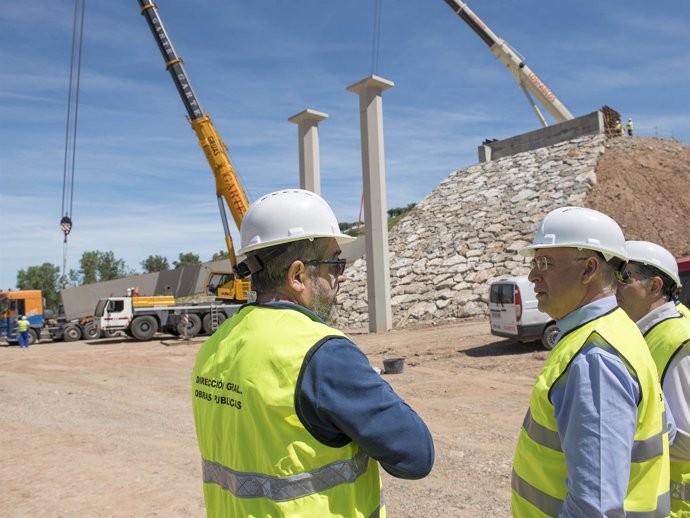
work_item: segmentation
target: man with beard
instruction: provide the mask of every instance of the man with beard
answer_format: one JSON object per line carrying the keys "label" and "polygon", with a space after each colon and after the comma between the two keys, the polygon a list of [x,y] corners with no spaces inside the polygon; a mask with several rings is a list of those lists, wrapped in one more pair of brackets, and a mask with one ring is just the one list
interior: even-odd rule
{"label": "man with beard", "polygon": [[634,322],[617,306],[615,294],[627,258],[623,233],[616,222],[601,212],[585,208],[565,207],[550,211],[539,225],[532,243],[519,252],[532,258],[529,278],[534,284],[539,309],[555,320],[560,331],[557,341],[534,385],[528,411],[518,437],[512,475],[512,511],[514,517],[527,518],[550,516],[565,518],[631,516],[668,517],[670,504],[668,472],[669,468],[668,437],[663,398],[654,362],[643,338]]}
{"label": "man with beard", "polygon": [[302,190],[283,190],[263,196],[249,207],[240,228],[242,247],[239,253],[246,256],[236,271],[250,275],[257,302],[244,305],[200,348],[193,373],[193,412],[202,462],[204,494],[208,516],[339,517],[385,517],[378,464],[396,478],[420,479],[430,472],[434,459],[433,440],[425,423],[393,390],[370,365],[362,351],[340,331],[328,325],[340,283],[345,282],[345,260],[340,258],[340,244],[355,239],[341,233],[332,209],[317,194]]}

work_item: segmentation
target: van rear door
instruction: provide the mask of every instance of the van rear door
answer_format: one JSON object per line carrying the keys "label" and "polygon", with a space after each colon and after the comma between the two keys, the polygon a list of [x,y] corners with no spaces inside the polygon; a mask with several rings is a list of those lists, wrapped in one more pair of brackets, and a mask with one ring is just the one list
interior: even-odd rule
{"label": "van rear door", "polygon": [[491,285],[490,290],[489,313],[491,330],[497,334],[505,336],[507,335],[514,336],[518,334],[515,301],[515,284],[511,283],[496,282]]}

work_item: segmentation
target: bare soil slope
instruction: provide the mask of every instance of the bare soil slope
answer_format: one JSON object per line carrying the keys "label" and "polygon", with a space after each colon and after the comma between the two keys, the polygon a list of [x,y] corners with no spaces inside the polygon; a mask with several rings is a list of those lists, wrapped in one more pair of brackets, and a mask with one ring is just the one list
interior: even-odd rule
{"label": "bare soil slope", "polygon": [[687,226],[690,213],[690,145],[669,139],[621,137],[607,141],[607,149],[597,165],[597,183],[587,196],[585,202],[586,206],[607,213],[622,226],[627,240],[646,240],[662,244],[677,257],[690,255],[690,231]]}

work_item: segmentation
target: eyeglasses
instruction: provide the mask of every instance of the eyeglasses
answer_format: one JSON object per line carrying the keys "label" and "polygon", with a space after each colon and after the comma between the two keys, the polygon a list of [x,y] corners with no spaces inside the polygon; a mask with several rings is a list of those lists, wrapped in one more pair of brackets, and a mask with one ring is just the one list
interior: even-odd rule
{"label": "eyeglasses", "polygon": [[312,260],[304,261],[304,265],[314,265],[323,264],[330,265],[332,269],[338,268],[334,275],[337,277],[343,275],[345,270],[346,264],[346,259],[336,259],[334,260]]}
{"label": "eyeglasses", "polygon": [[[548,270],[551,265],[552,267],[554,263],[548,261],[544,255],[530,261],[530,269],[536,269],[541,272],[544,272]],[[587,257],[580,257],[572,259],[572,261],[578,261],[590,259]]]}
{"label": "eyeglasses", "polygon": [[620,284],[631,284],[634,280],[630,271],[628,270],[624,270],[623,272],[617,271],[615,273],[616,278]]}

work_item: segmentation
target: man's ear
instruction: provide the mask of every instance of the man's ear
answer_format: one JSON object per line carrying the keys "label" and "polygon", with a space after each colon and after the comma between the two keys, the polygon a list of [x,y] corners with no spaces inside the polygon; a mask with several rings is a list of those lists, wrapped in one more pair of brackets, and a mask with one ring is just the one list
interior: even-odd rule
{"label": "man's ear", "polygon": [[583,283],[585,284],[589,284],[593,278],[596,273],[600,270],[601,266],[598,261],[596,257],[592,256],[585,259],[585,268],[582,275]]}
{"label": "man's ear", "polygon": [[307,273],[306,268],[302,261],[298,260],[294,260],[288,268],[287,279],[287,285],[289,289],[300,294],[307,288],[305,282]]}
{"label": "man's ear", "polygon": [[659,295],[661,292],[663,288],[663,280],[659,277],[654,275],[651,279],[650,285],[649,283],[651,293],[655,295]]}

